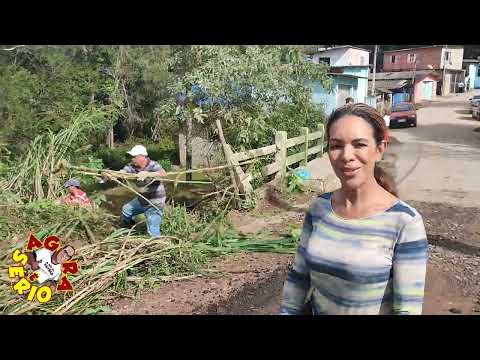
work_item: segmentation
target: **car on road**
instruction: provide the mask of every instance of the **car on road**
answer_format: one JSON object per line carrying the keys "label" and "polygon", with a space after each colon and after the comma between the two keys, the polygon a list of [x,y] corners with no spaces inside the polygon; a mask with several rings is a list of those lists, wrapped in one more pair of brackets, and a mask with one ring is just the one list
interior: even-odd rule
{"label": "car on road", "polygon": [[407,126],[412,127],[410,126],[417,127],[417,114],[416,109],[414,104],[409,102],[401,102],[393,105],[391,109],[390,120],[389,128],[400,126]]}
{"label": "car on road", "polygon": [[472,118],[475,119],[480,120],[480,99],[476,100],[477,101],[472,102],[471,111],[472,109]]}
{"label": "car on road", "polygon": [[469,98],[470,102],[470,112],[472,113],[474,108],[474,104],[479,102],[477,101],[480,101],[480,95],[476,95],[471,98]]}

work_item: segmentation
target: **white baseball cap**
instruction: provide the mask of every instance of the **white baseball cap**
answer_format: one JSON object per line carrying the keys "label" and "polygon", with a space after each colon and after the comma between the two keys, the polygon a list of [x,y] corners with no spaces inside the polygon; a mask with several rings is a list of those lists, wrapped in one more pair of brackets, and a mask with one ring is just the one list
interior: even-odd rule
{"label": "white baseball cap", "polygon": [[131,150],[127,152],[129,155],[134,156],[141,155],[148,156],[147,149],[142,145],[135,145]]}

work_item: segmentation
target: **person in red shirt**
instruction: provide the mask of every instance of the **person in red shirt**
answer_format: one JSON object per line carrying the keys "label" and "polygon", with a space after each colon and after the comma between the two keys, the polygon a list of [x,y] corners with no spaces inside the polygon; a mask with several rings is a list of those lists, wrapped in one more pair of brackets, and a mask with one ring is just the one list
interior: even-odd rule
{"label": "person in red shirt", "polygon": [[385,127],[384,133],[384,137],[385,145],[387,146],[389,143],[389,127]]}
{"label": "person in red shirt", "polygon": [[388,114],[386,114],[383,116],[385,125],[384,136],[385,145],[387,146],[389,144],[389,140],[390,136],[389,133],[390,115]]}
{"label": "person in red shirt", "polygon": [[93,202],[88,198],[86,193],[80,189],[80,182],[76,179],[72,178],[67,181],[63,186],[68,189],[69,194],[60,201],[64,204],[78,204],[85,207],[93,207]]}

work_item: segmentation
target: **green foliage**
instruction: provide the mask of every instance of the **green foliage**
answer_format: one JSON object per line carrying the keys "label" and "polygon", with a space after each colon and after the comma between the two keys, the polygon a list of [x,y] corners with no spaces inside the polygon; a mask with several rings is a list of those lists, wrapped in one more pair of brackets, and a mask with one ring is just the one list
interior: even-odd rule
{"label": "green foliage", "polygon": [[[102,159],[93,157],[92,156],[88,156],[87,161],[79,163],[81,164],[79,165],[92,169],[104,169],[104,164]],[[82,186],[86,187],[90,187],[94,185],[97,181],[94,177],[85,175],[77,175],[78,180],[81,182]]]}
{"label": "green foliage", "polygon": [[5,190],[15,191],[26,199],[57,198],[66,174],[57,172],[66,161],[72,163],[78,153],[97,133],[104,132],[109,123],[105,123],[105,113],[97,109],[89,109],[81,113],[73,115],[70,126],[55,134],[50,131],[42,135],[37,136],[31,143],[25,155],[20,158],[17,165],[12,166],[7,177],[7,183],[1,187]]}
{"label": "green foliage", "polygon": [[305,185],[304,181],[297,173],[293,172],[293,173],[289,174],[287,180],[288,187],[287,188],[289,192],[294,193],[304,192],[305,191],[304,187]]}
{"label": "green foliage", "polygon": [[124,148],[116,148],[110,149],[105,147],[98,150],[95,154],[95,156],[101,159],[103,163],[105,168],[117,171],[122,169],[130,160],[129,156]]}
{"label": "green foliage", "polygon": [[188,212],[185,206],[176,205],[174,206],[167,206],[165,209],[162,222],[162,234],[166,235],[175,236],[179,238],[188,240],[195,233],[203,229],[206,224],[197,213]]}
{"label": "green foliage", "polygon": [[87,308],[82,314],[83,315],[95,315],[102,312],[104,313],[108,313],[112,311],[112,310],[109,306],[105,305],[104,306],[92,307]]}
{"label": "green foliage", "polygon": [[264,183],[264,179],[262,173],[262,169],[263,167],[272,163],[275,161],[274,155],[267,155],[258,158],[252,163],[247,166],[246,172],[252,175],[253,177],[251,184],[254,190],[260,187]]}
{"label": "green foliage", "polygon": [[302,231],[302,229],[296,226],[290,225],[290,237],[296,240],[297,241],[299,241],[301,237]]}
{"label": "green foliage", "polygon": [[222,248],[229,252],[236,251],[265,252],[294,254],[301,236],[301,229],[290,225],[290,233],[279,238],[272,238],[268,236],[240,236],[230,231],[227,236],[222,239],[221,243],[208,242],[210,245]]}
{"label": "green foliage", "polygon": [[[111,229],[110,221],[112,220],[112,216],[99,209],[93,210],[89,210],[76,206],[59,205],[52,200],[46,199],[34,201],[24,204],[21,203],[18,198],[11,196],[7,197],[3,195],[0,200],[0,232],[5,239],[18,238],[25,239],[29,232],[33,232],[41,238],[47,234],[54,234],[61,237],[68,233],[79,219],[83,219],[96,236],[106,236]],[[77,239],[86,242],[88,237],[81,225],[77,224],[76,230],[71,232],[70,238],[73,240]]]}
{"label": "green foliage", "polygon": [[163,159],[158,161],[161,166],[162,166],[165,171],[170,171],[172,166],[172,162],[168,159]]}
{"label": "green foliage", "polygon": [[158,144],[152,144],[146,146],[149,157],[154,160],[159,161],[162,165],[162,167],[164,163],[170,170],[172,163],[179,163],[178,154],[178,147],[172,140],[166,139]]}
{"label": "green foliage", "polygon": [[159,144],[146,142],[141,139],[135,138],[118,147],[111,149],[104,147],[97,150],[94,155],[103,161],[104,165],[104,168],[115,170],[121,170],[126,164],[130,162],[130,157],[127,153],[133,146],[140,143],[145,145],[150,158],[160,163],[166,171],[170,170],[173,163],[178,163],[178,150],[176,145],[173,141],[166,139]]}
{"label": "green foliage", "polygon": [[18,152],[38,135],[43,134],[49,131],[55,133],[69,126],[71,118],[88,107],[95,107],[109,113],[111,118],[115,118],[117,110],[115,104],[104,104],[95,100],[96,94],[112,87],[112,80],[101,73],[98,64],[92,64],[71,54],[68,47],[36,47],[22,50],[9,56],[16,56],[9,65],[0,66],[0,87],[4,91],[0,91],[0,103],[4,105],[0,110],[0,115],[3,125],[0,129],[11,144],[14,151]]}
{"label": "green foliage", "polygon": [[105,195],[100,193],[97,193],[90,196],[89,197],[96,205],[96,206],[100,207],[102,204],[107,202],[108,201]]}
{"label": "green foliage", "polygon": [[1,191],[0,194],[0,204],[5,204],[6,206],[11,205],[21,205],[24,203],[23,202],[19,195],[16,193],[8,191]]}
{"label": "green foliage", "polygon": [[37,136],[49,131],[55,133],[69,126],[69,120],[73,114],[83,111],[88,107],[95,107],[109,114],[105,121],[112,123],[120,122],[127,131],[126,137],[136,134],[149,137],[153,126],[157,119],[153,111],[161,99],[165,98],[168,91],[167,85],[171,76],[167,70],[168,46],[41,46],[28,45],[9,52],[0,52],[0,132],[10,144],[10,148],[17,153],[22,153],[29,142]]}
{"label": "green foliage", "polygon": [[257,200],[252,194],[245,199],[241,200],[239,204],[239,208],[242,210],[246,210],[247,211],[251,210],[255,208],[257,204]]}
{"label": "green foliage", "polygon": [[[328,90],[331,86],[331,81],[327,74],[327,66],[305,62],[298,48],[286,46],[237,46],[188,46],[174,53],[170,66],[177,75],[176,80],[171,87],[171,97],[162,103],[157,112],[162,115],[159,121],[183,123],[189,118],[206,125],[211,124],[217,119],[222,119],[226,140],[237,150],[257,147],[267,143],[271,143],[273,130],[277,125],[277,121],[286,112],[296,113],[303,120],[302,124],[318,122],[322,120],[318,118],[319,110],[311,103],[311,91],[305,84],[305,80],[319,80]],[[208,96],[215,101],[211,104],[197,105],[198,94],[192,90],[192,85],[198,85]],[[185,94],[186,100],[182,107],[178,102],[178,94]]]}

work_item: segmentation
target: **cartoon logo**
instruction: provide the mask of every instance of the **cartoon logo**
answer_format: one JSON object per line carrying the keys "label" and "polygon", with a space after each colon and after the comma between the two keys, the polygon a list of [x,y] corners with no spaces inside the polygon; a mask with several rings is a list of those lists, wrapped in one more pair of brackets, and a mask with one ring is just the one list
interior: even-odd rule
{"label": "cartoon logo", "polygon": [[75,274],[79,271],[77,262],[71,260],[76,250],[71,246],[61,247],[59,237],[54,235],[46,237],[43,243],[33,235],[30,235],[26,250],[23,252],[18,249],[13,252],[12,258],[18,265],[9,267],[9,278],[14,279],[19,278],[17,282],[13,285],[13,289],[18,295],[25,296],[28,301],[37,301],[41,303],[47,303],[56,291],[60,291],[64,292],[73,291],[73,287],[68,278],[68,274]]}

